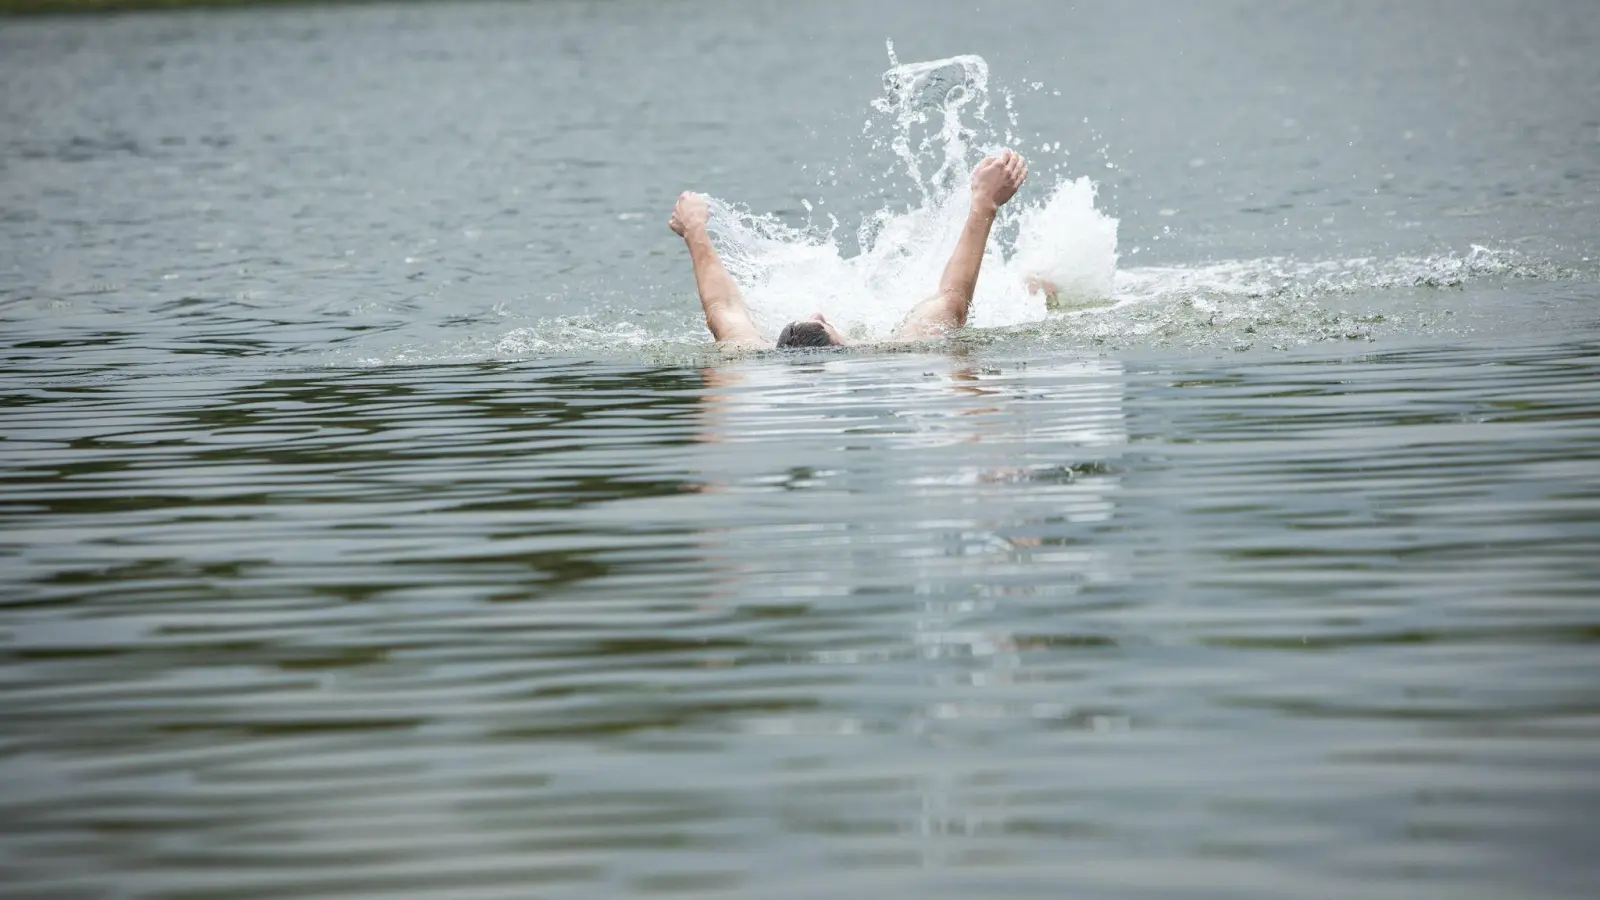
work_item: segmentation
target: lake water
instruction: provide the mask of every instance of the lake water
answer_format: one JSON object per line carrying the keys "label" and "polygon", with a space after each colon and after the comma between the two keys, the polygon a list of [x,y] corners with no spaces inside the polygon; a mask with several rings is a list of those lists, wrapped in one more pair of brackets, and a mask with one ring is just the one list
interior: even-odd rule
{"label": "lake water", "polygon": [[[241,10],[0,21],[0,895],[19,898],[536,897],[1592,897],[1600,869],[1600,20],[1590,3],[663,3],[549,1]],[[1035,172],[997,238],[969,335],[909,350],[728,357],[708,349],[686,256],[664,219],[685,187],[742,205],[717,220],[765,328],[813,305],[874,337],[932,280],[966,167],[1001,143],[1027,151]],[[1048,311],[1018,285],[1035,268],[1078,285],[1068,309]]]}

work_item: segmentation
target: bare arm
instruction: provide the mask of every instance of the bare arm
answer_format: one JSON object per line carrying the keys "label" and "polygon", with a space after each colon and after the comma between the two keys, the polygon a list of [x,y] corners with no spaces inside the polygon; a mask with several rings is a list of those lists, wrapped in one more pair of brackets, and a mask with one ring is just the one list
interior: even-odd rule
{"label": "bare arm", "polygon": [[718,343],[761,348],[773,346],[761,339],[740,290],[723,264],[707,232],[709,213],[704,196],[686,191],[678,200],[668,226],[684,239],[691,256],[697,287],[708,327]]}
{"label": "bare arm", "polygon": [[1019,154],[1007,150],[981,162],[974,172],[972,184],[973,199],[967,220],[956,247],[943,272],[937,294],[918,304],[896,331],[894,340],[911,341],[933,338],[965,325],[975,289],[987,241],[999,208],[1013,197],[1027,176],[1027,163]]}

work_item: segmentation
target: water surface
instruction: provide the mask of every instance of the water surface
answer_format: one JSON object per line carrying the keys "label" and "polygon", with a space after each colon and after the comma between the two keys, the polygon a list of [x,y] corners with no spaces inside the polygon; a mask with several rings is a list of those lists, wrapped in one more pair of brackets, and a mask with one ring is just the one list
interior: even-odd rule
{"label": "water surface", "polygon": [[[1583,3],[1278,4],[856,5],[554,3],[242,10],[0,23],[0,661],[0,895],[32,898],[760,896],[1589,897],[1597,881],[1592,822],[1600,805],[1600,399],[1599,315],[1600,24]],[[1115,304],[914,349],[728,359],[706,349],[684,255],[662,225],[672,196],[694,186],[799,227],[838,215],[844,252],[862,217],[915,202],[863,125],[883,87],[885,37],[904,61],[979,53],[993,76],[995,137],[1008,90],[1040,189],[1088,175],[1119,232]]]}

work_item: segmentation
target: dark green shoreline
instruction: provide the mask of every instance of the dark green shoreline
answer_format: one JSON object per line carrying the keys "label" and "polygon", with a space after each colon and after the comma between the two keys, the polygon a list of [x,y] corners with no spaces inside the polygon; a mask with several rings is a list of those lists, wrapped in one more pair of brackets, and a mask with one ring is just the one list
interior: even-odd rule
{"label": "dark green shoreline", "polygon": [[192,8],[234,8],[252,6],[329,5],[359,2],[381,2],[381,0],[0,0],[0,17],[14,16],[96,14]]}

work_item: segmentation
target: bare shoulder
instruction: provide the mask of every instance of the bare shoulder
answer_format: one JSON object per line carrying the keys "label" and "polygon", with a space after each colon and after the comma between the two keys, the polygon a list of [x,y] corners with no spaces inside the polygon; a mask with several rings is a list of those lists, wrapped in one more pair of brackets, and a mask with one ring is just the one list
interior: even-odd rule
{"label": "bare shoulder", "polygon": [[891,342],[909,342],[940,339],[959,326],[958,320],[950,299],[942,293],[924,300],[913,307],[891,336]]}
{"label": "bare shoulder", "polygon": [[717,341],[716,346],[727,356],[735,356],[757,351],[770,350],[775,349],[776,345],[772,342],[756,339],[731,339]]}

